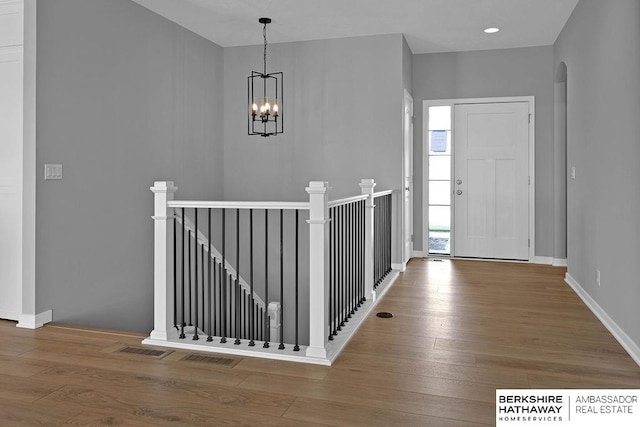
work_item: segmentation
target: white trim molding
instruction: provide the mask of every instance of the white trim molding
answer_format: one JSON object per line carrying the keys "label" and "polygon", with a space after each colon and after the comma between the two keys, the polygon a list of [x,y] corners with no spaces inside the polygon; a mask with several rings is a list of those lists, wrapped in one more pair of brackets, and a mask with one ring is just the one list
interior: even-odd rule
{"label": "white trim molding", "polygon": [[552,265],[552,266],[559,267],[566,267],[568,266],[566,257],[562,259],[558,258],[553,258]]}
{"label": "white trim molding", "polygon": [[18,312],[0,309],[0,319],[12,320],[13,321],[18,321],[20,316],[20,313]]}
{"label": "white trim molding", "polygon": [[18,323],[16,326],[20,328],[31,329],[37,329],[52,321],[52,310],[47,310],[47,311],[40,313],[36,315],[26,314],[20,314]]}
{"label": "white trim molding", "polygon": [[553,261],[553,257],[536,256],[532,259],[532,263],[536,264],[545,265],[552,265]]}
{"label": "white trim molding", "polygon": [[576,293],[587,306],[616,339],[636,363],[640,366],[640,346],[629,337],[624,331],[606,312],[581,286],[567,271],[565,277],[565,281]]}
{"label": "white trim molding", "polygon": [[400,263],[392,263],[391,266],[392,270],[395,270],[401,272],[405,272],[406,270],[406,263],[404,262]]}

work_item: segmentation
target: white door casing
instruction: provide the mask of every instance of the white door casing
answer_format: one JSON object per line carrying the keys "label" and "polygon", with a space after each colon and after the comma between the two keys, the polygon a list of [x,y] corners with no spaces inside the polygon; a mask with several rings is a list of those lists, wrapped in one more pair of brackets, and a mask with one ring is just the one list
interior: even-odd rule
{"label": "white door casing", "polygon": [[403,182],[404,186],[403,193],[403,239],[402,262],[404,266],[409,261],[413,254],[413,99],[406,89],[404,91],[403,114]]}
{"label": "white door casing", "polygon": [[497,103],[457,104],[454,108],[454,170],[453,174],[454,230],[454,256],[465,257],[518,260],[529,260],[529,211],[530,189],[529,152],[529,129],[530,111],[528,102],[501,102]]}

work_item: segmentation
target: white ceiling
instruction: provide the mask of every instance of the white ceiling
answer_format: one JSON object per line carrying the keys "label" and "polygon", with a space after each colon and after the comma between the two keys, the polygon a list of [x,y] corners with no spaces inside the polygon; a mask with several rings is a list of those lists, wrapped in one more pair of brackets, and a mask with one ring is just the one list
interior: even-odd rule
{"label": "white ceiling", "polygon": [[[262,30],[258,17],[272,17],[273,23],[268,26],[268,42],[274,43],[384,34],[404,33],[414,54],[426,53],[510,48],[553,44],[579,0],[133,0],[138,3],[208,39],[223,47],[262,44]],[[502,31],[490,35],[484,34],[483,29],[488,27],[499,27]]]}

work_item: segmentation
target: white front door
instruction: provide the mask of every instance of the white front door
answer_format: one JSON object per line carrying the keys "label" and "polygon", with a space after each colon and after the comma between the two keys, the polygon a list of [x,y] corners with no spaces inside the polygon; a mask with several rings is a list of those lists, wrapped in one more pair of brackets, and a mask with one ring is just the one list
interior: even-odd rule
{"label": "white front door", "polygon": [[404,142],[403,153],[404,194],[403,201],[403,225],[403,239],[404,245],[402,259],[403,263],[408,262],[413,254],[413,197],[412,193],[413,189],[413,98],[405,89],[404,93],[403,130],[403,138]]}
{"label": "white front door", "polygon": [[529,102],[510,102],[506,103],[461,104],[454,106],[454,178],[453,182],[454,202],[454,251],[456,257],[468,257],[519,260],[529,260]]}

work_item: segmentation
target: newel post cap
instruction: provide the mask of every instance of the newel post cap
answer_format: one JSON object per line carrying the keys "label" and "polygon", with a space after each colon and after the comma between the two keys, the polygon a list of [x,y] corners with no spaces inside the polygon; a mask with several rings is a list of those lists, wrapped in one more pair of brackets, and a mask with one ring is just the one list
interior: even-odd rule
{"label": "newel post cap", "polygon": [[172,181],[155,181],[153,187],[150,187],[150,190],[155,193],[172,193],[177,191],[178,187],[174,186],[174,182]]}
{"label": "newel post cap", "polygon": [[331,187],[329,187],[328,182],[320,181],[311,181],[306,189],[307,193],[310,194],[323,194],[325,193],[331,189]]}
{"label": "newel post cap", "polygon": [[374,179],[361,179],[361,181],[359,184],[359,185],[363,190],[366,189],[373,189],[376,185]]}

